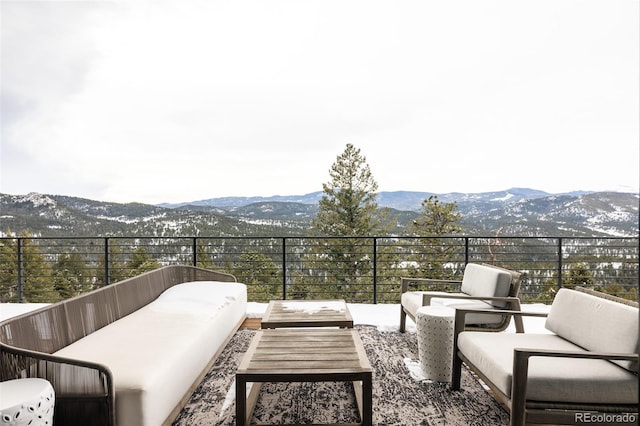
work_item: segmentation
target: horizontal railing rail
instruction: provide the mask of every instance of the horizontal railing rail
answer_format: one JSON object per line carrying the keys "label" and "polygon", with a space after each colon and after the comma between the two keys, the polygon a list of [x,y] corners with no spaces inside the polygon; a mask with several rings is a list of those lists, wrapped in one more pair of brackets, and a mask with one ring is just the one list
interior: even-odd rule
{"label": "horizontal railing rail", "polygon": [[468,262],[487,263],[518,271],[523,274],[520,296],[524,302],[550,303],[559,288],[583,285],[633,300],[638,300],[639,270],[639,239],[635,237],[494,237],[472,236],[418,237],[246,237],[0,237],[0,302],[51,302],[73,296],[161,266],[176,264],[187,264],[231,273],[248,286],[249,301],[263,302],[273,299],[313,299],[342,298],[355,303],[398,303],[401,277],[419,277],[461,279],[464,267]]}

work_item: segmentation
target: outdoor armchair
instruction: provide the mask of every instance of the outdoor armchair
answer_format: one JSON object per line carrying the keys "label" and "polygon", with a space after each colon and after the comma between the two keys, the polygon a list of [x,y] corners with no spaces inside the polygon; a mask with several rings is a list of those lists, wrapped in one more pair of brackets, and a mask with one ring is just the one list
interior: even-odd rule
{"label": "outdoor armchair", "polygon": [[[462,281],[421,278],[401,278],[401,294],[400,331],[404,332],[406,328],[406,317],[409,316],[415,323],[417,310],[423,306],[436,305],[449,307],[453,309],[491,309],[503,311],[520,311],[520,305],[519,293],[521,273],[491,265],[470,263],[465,267]],[[466,324],[468,330],[504,331],[508,326],[511,318],[509,313],[497,312],[493,315],[467,315]],[[447,285],[456,287],[455,292],[431,291],[410,291],[412,287],[424,287],[429,286],[439,286]],[[517,331],[521,332],[523,328],[521,317],[513,317]]]}
{"label": "outdoor armchair", "polygon": [[[531,423],[554,424],[578,424],[593,423],[600,419],[599,424],[638,424],[638,353],[640,346],[637,303],[585,289],[572,290],[564,288],[558,291],[548,314],[519,312],[512,315],[546,317],[545,332],[525,333],[487,333],[476,331],[465,331],[464,318],[467,314],[479,315],[478,311],[461,309],[456,311],[452,371],[452,389],[460,390],[461,372],[463,362],[492,390],[492,394],[510,410],[511,426],[520,426]],[[495,313],[487,309],[486,314]]]}

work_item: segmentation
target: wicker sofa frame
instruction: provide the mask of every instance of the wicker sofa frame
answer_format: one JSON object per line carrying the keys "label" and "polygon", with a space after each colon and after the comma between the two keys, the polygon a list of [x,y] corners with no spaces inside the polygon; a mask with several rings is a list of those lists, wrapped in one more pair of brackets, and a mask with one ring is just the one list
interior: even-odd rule
{"label": "wicker sofa frame", "polygon": [[[174,265],[157,269],[39,309],[4,321],[0,323],[0,381],[33,377],[42,378],[51,382],[56,392],[55,419],[56,425],[81,425],[112,426],[116,424],[113,376],[108,367],[104,365],[60,357],[52,354],[59,350],[105,326],[112,323],[150,303],[168,288],[181,283],[193,281],[209,281],[236,282],[236,278],[232,275],[189,266]],[[189,396],[204,376],[219,354],[220,350],[201,374],[198,381],[187,390],[179,406],[175,408],[165,424],[169,424],[186,402]]]}

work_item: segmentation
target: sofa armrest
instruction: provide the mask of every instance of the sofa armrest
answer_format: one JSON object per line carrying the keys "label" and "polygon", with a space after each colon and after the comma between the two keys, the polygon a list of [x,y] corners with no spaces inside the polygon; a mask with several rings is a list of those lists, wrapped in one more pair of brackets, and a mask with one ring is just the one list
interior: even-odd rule
{"label": "sofa armrest", "polygon": [[[56,405],[61,406],[67,402],[82,401],[86,404],[91,398],[103,401],[97,404],[106,410],[107,424],[111,425],[115,424],[114,384],[111,371],[105,366],[97,363],[78,360],[40,352],[19,348],[4,344],[0,344],[0,373],[3,380],[18,378],[40,378],[45,379],[51,383],[56,393]],[[88,415],[92,414],[90,410],[87,410]],[[63,406],[55,409],[63,409]]]}
{"label": "sofa armrest", "polygon": [[[635,361],[637,366],[640,356],[637,354],[627,354],[585,351],[570,351],[520,348],[514,348],[511,402],[511,416],[516,416],[516,418],[524,418],[526,409],[526,396],[528,377],[529,358],[534,357],[555,357],[585,359],[598,359],[611,361],[616,360],[622,360]],[[634,373],[638,374],[638,370]]]}
{"label": "sofa armrest", "polygon": [[409,286],[414,285],[420,284],[439,285],[454,285],[458,286],[462,284],[462,281],[458,280],[435,279],[427,278],[417,278],[401,277],[401,293],[409,292]]}

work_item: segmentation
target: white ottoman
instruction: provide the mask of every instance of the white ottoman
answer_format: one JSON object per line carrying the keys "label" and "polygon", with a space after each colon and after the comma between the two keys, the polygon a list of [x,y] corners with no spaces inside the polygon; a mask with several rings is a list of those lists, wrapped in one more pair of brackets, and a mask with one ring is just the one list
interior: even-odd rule
{"label": "white ottoman", "polygon": [[36,378],[25,378],[0,382],[0,425],[20,426],[24,425],[37,426],[53,424],[53,420],[55,397],[54,389],[47,380]]}
{"label": "white ottoman", "polygon": [[453,343],[455,311],[454,309],[442,306],[423,306],[416,311],[416,319],[419,359],[422,372],[425,378],[436,381],[451,382],[451,370]]}

